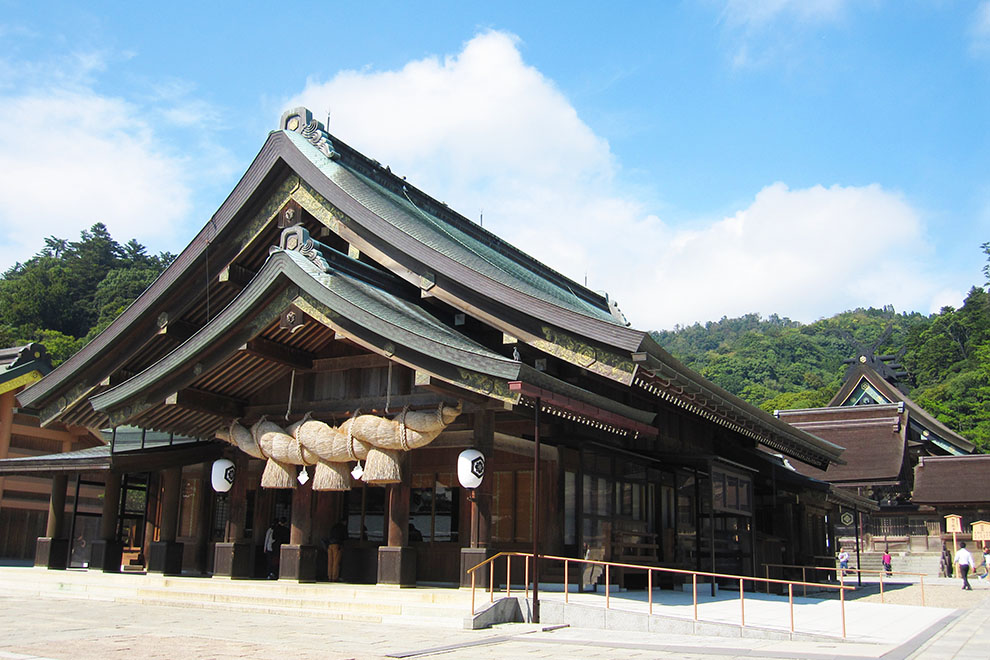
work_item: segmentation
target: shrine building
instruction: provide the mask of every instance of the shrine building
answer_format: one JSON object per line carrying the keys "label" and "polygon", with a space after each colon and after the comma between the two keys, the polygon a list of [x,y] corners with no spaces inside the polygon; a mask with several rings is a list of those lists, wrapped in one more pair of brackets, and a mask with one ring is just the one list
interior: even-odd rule
{"label": "shrine building", "polygon": [[[953,469],[942,471],[942,466],[962,466],[963,471],[986,469],[986,462],[977,460],[975,445],[943,424],[907,396],[906,374],[893,356],[879,356],[866,349],[857,360],[851,361],[842,386],[826,407],[776,411],[776,417],[796,427],[845,447],[844,464],[833,464],[824,469],[800,463],[793,464],[802,474],[831,483],[834,487],[874,500],[879,510],[860,521],[858,531],[853,523],[836,525],[837,536],[848,538],[860,536],[879,551],[888,548],[900,551],[940,551],[943,539],[943,518],[933,505],[947,503],[964,489],[964,484],[945,482],[940,478],[953,475]],[[923,488],[917,492],[918,478],[926,464],[936,466],[924,472]]]}
{"label": "shrine building", "polygon": [[[45,477],[53,484],[46,535],[36,541],[38,566],[265,577],[263,542],[268,525],[283,516],[291,528],[277,568],[280,579],[310,582],[328,579],[324,543],[338,520],[347,527],[341,580],[407,585],[419,582],[462,584],[467,569],[499,551],[512,550],[749,575],[762,573],[762,562],[807,563],[835,551],[830,528],[838,505],[860,506],[863,500],[789,468],[793,460],[823,473],[843,464],[841,447],[746,403],[678,363],[644,331],[630,327],[614,302],[540,263],[328,133],[305,107],[286,112],[228,198],[163,274],[99,336],[17,397],[21,414],[33,414],[41,428],[85,429],[108,438],[100,447],[0,460],[0,474]],[[484,456],[483,482],[474,492],[458,484],[457,456],[472,447]],[[101,516],[83,526],[75,503],[80,487],[102,489]]]}

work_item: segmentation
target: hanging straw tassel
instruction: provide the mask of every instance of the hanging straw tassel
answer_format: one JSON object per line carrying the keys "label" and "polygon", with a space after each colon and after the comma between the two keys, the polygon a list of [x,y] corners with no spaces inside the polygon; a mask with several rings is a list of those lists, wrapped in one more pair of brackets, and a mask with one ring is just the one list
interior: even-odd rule
{"label": "hanging straw tassel", "polygon": [[281,463],[272,459],[268,459],[261,481],[261,486],[265,488],[280,489],[294,489],[297,485],[295,465]]}
{"label": "hanging straw tassel", "polygon": [[316,466],[312,487],[314,491],[347,491],[351,489],[351,475],[349,469],[349,464],[338,462],[328,462],[320,460]]}
{"label": "hanging straw tassel", "polygon": [[399,460],[400,450],[393,450],[373,448],[368,452],[362,481],[371,484],[382,484],[397,483],[401,481],[401,472]]}

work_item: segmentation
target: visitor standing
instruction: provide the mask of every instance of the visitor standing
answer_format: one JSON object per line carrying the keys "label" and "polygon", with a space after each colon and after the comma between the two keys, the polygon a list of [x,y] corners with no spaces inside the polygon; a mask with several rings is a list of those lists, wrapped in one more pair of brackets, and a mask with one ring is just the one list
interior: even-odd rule
{"label": "visitor standing", "polygon": [[972,590],[968,580],[968,574],[974,563],[972,555],[966,548],[966,543],[961,541],[960,547],[957,551],[954,558],[954,563],[958,565],[963,584],[962,590]]}
{"label": "visitor standing", "polygon": [[268,571],[268,579],[278,579],[280,547],[283,543],[287,541],[287,529],[285,526],[285,519],[280,517],[275,521],[271,525],[266,532],[264,543],[264,549]]}
{"label": "visitor standing", "polygon": [[343,520],[339,520],[332,526],[327,539],[328,565],[328,577],[329,581],[334,582],[339,581],[339,577],[342,560],[343,545],[348,535],[347,528]]}
{"label": "visitor standing", "polygon": [[882,557],[882,563],[885,571],[888,577],[892,575],[892,567],[891,569],[892,558],[889,552],[889,550],[885,550]]}
{"label": "visitor standing", "polygon": [[847,573],[849,565],[849,554],[844,548],[839,551],[838,557],[840,568],[844,577]]}

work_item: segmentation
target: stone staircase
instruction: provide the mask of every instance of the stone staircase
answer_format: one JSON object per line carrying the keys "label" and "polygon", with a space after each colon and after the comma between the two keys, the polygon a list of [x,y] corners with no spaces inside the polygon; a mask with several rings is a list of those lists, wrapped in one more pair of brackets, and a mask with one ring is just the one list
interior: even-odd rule
{"label": "stone staircase", "polygon": [[[896,573],[900,572],[909,573],[918,573],[937,578],[940,574],[940,563],[941,555],[937,552],[911,553],[891,552],[892,560],[892,570]],[[882,570],[882,552],[860,552],[860,566],[861,570],[877,571]],[[850,568],[857,568],[855,551],[850,551]]]}
{"label": "stone staircase", "polygon": [[403,588],[384,586],[335,583],[301,584],[289,581],[242,580],[214,577],[171,577],[141,574],[110,574],[81,570],[55,571],[37,568],[2,567],[0,573],[5,595],[91,599],[125,603],[219,609],[257,613],[318,615],[334,620],[389,624],[423,625],[444,628],[462,628],[471,608],[471,591],[452,588]]}

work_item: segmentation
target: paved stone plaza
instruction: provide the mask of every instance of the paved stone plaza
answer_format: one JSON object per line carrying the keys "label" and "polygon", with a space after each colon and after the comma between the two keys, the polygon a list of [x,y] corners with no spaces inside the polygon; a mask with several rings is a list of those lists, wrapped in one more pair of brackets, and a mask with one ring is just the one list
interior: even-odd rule
{"label": "paved stone plaza", "polygon": [[183,607],[171,607],[63,597],[0,596],[0,660],[88,660],[190,658],[232,659],[290,657],[299,660],[323,660],[403,658],[575,658],[770,658],[847,659],[864,658],[944,660],[990,658],[990,589],[981,584],[975,594],[962,594],[954,584],[928,586],[927,598],[944,606],[953,603],[963,607],[932,635],[897,646],[831,642],[794,642],[608,632],[570,628],[546,630],[531,624],[508,624],[481,631],[454,630],[412,625],[388,625],[331,620],[309,615],[278,615]]}

